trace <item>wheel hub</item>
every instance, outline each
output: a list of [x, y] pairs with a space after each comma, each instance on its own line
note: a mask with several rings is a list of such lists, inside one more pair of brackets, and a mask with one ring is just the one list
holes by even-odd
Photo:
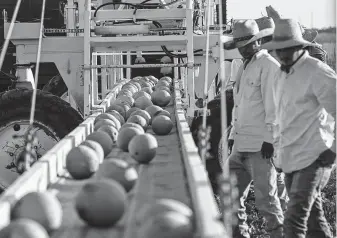
[[[20, 120], [11, 122], [4, 126], [0, 128], [0, 190], [6, 188], [18, 178], [23, 171], [23, 163], [25, 144], [25, 134], [29, 127], [29, 120]], [[35, 133], [37, 138], [37, 142], [33, 146], [33, 162], [34, 162], [41, 157], [57, 143], [60, 139], [53, 130], [49, 127], [40, 122], [36, 122], [32, 129]]]

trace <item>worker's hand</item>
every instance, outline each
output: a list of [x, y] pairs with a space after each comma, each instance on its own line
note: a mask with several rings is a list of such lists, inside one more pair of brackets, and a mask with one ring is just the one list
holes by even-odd
[[267, 159], [271, 159], [272, 158], [274, 153], [274, 149], [273, 144], [267, 142], [263, 142], [261, 150], [263, 158]]
[[233, 146], [234, 144], [234, 140], [233, 139], [229, 139], [228, 142], [228, 149], [230, 154], [232, 151]]
[[336, 160], [336, 152], [335, 154], [332, 150], [328, 149], [326, 150], [319, 155], [318, 162], [324, 167], [328, 167], [334, 164]]

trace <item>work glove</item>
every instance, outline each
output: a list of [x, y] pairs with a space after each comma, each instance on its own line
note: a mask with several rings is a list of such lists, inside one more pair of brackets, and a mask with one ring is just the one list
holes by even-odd
[[274, 149], [273, 144], [267, 142], [263, 142], [262, 146], [261, 151], [263, 158], [267, 159], [271, 159], [272, 158], [274, 153]]
[[228, 149], [229, 151], [227, 152], [231, 153], [232, 151], [233, 146], [234, 144], [234, 140], [233, 139], [229, 139], [228, 142]]
[[319, 155], [318, 162], [324, 167], [328, 167], [334, 164], [336, 160], [336, 153], [329, 149], [328, 149], [324, 151]]

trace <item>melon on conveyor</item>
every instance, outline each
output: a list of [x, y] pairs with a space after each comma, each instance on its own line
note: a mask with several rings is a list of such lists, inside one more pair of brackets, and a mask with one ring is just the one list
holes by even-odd
[[144, 129], [142, 128], [144, 127], [142, 127], [138, 124], [130, 122], [125, 123], [122, 127], [123, 128], [125, 128], [130, 127], [138, 129], [143, 133], [145, 133]]
[[168, 117], [171, 118], [171, 116], [170, 112], [169, 112], [166, 110], [160, 110], [162, 111], [157, 111], [159, 112], [155, 113], [153, 117], [160, 116], [158, 115], [163, 115]]
[[142, 117], [146, 120], [147, 125], [150, 125], [151, 123], [151, 115], [145, 110], [139, 109], [141, 110], [136, 110], [136, 111], [132, 113], [130, 117], [134, 115], [138, 115]]
[[139, 115], [131, 115], [129, 119], [126, 121], [130, 123], [135, 123], [140, 125], [143, 129], [145, 131], [147, 130], [148, 124], [145, 118]]
[[107, 133], [109, 135], [113, 142], [114, 144], [117, 141], [118, 131], [116, 128], [108, 125], [104, 125], [100, 127], [96, 130], [99, 132], [101, 131]]
[[133, 112], [140, 110], [142, 110], [142, 109], [135, 107], [133, 107], [127, 111], [127, 116], [126, 114], [127, 118], [128, 119]]
[[109, 110], [111, 111], [107, 111], [106, 113], [111, 115], [118, 119], [120, 122], [122, 126], [125, 122], [125, 119], [122, 114], [121, 115], [118, 111], [114, 110]]
[[99, 167], [99, 159], [95, 151], [87, 146], [81, 145], [78, 146], [71, 149], [66, 158], [66, 167], [69, 173], [74, 179], [79, 180], [90, 178], [98, 169]]
[[[157, 87], [156, 87], [154, 91], [158, 91], [163, 90], [169, 93], [170, 95], [171, 93], [171, 89], [169, 87], [163, 86], [159, 86]], [[152, 99], [152, 96], [151, 97]]]
[[134, 136], [139, 135], [144, 133], [144, 132], [134, 127], [125, 127], [120, 130], [117, 139], [117, 146], [121, 149], [126, 152], [128, 152], [128, 147], [129, 143]]
[[156, 87], [159, 86], [157, 87], [161, 86], [170, 87], [170, 83], [168, 81], [164, 80], [159, 80], [159, 81], [156, 85]]
[[108, 114], [110, 111], [114, 111], [112, 110], [117, 111], [125, 120], [126, 115], [126, 111], [125, 111], [124, 107], [118, 104], [114, 104], [114, 103], [110, 105], [107, 110]]
[[143, 96], [147, 97], [147, 98], [151, 99], [151, 95], [148, 93], [144, 91], [142, 91], [135, 93], [133, 96], [133, 97], [135, 100], [140, 97]]
[[[121, 123], [118, 117], [117, 119], [117, 116], [115, 116], [109, 113], [103, 113], [99, 115], [95, 118], [94, 125], [95, 123], [95, 125], [101, 121], [102, 120], [109, 120], [113, 122], [115, 124], [114, 127], [116, 127], [117, 130], [119, 130], [121, 126]], [[98, 128], [100, 126], [97, 126], [97, 130]], [[101, 123], [100, 123], [101, 125], [103, 124]]]
[[0, 230], [0, 238], [49, 238], [49, 236], [45, 228], [35, 221], [34, 220], [26, 219], [18, 219], [14, 221], [13, 221], [5, 227], [4, 228]]
[[154, 118], [152, 122], [152, 129], [155, 134], [160, 135], [166, 135], [170, 133], [173, 127], [173, 123], [170, 118], [164, 115], [159, 115]]
[[118, 182], [123, 186], [127, 193], [128, 192], [134, 187], [134, 185], [138, 178], [138, 174], [135, 168], [127, 163], [126, 161], [119, 159], [108, 159], [110, 160], [105, 160], [103, 164], [101, 164], [99, 169], [97, 173], [97, 178], [101, 179], [102, 178], [107, 178], [112, 179]]
[[139, 237], [146, 238], [189, 238], [193, 237], [193, 227], [191, 219], [177, 212], [171, 211], [167, 212], [161, 213], [151, 217], [147, 217], [147, 221], [141, 226], [138, 232]]
[[11, 212], [11, 219], [14, 220], [22, 218], [23, 219], [30, 219], [38, 223], [45, 228], [47, 232], [50, 232], [56, 230], [61, 227], [63, 213], [61, 204], [55, 195], [49, 192], [30, 192], [22, 197], [19, 201], [17, 201], [13, 208]]
[[140, 90], [147, 93], [150, 95], [153, 93], [152, 87], [145, 87]]
[[137, 107], [144, 110], [145, 109], [149, 106], [153, 105], [152, 101], [150, 101], [152, 100], [144, 96], [142, 96], [138, 98], [137, 99], [135, 102], [135, 107]]
[[97, 142], [103, 147], [104, 153], [105, 158], [111, 151], [113, 146], [113, 142], [110, 136], [106, 132], [100, 131], [96, 131], [92, 133], [85, 139], [90, 140], [92, 140]]
[[90, 140], [85, 140], [85, 141], [81, 143], [81, 145], [86, 146], [94, 150], [100, 163], [103, 162], [104, 158], [104, 151], [102, 147], [98, 142]]
[[172, 83], [172, 78], [167, 76], [165, 76], [161, 78], [160, 77], [159, 81], [163, 81], [164, 80], [170, 83], [171, 85]]
[[114, 121], [107, 119], [100, 119], [95, 123], [94, 124], [94, 131], [97, 131], [98, 128], [104, 125], [107, 125], [115, 127], [117, 129], [118, 129]]
[[122, 217], [125, 211], [127, 203], [127, 195], [124, 188], [117, 182], [111, 179], [101, 179], [101, 180], [89, 182], [83, 186], [78, 194], [75, 199], [75, 208], [79, 217], [89, 225], [95, 227], [111, 227], [115, 225]]
[[179, 201], [174, 199], [163, 198], [155, 201], [155, 203], [148, 204], [144, 206], [143, 206], [140, 212], [142, 215], [142, 217], [152, 217], [156, 215], [157, 214], [164, 213], [170, 211], [178, 212], [179, 213], [189, 218], [192, 218], [193, 213], [190, 207], [189, 207], [185, 204]]
[[145, 109], [150, 115], [153, 121], [154, 116], [159, 112], [163, 110], [161, 107], [154, 105], [152, 105], [150, 106]]
[[131, 108], [133, 105], [135, 100], [134, 99], [132, 96], [120, 95], [122, 96], [118, 96], [116, 100], [116, 103], [120, 103], [129, 105]]
[[158, 90], [154, 92], [153, 91], [152, 96], [151, 94], [153, 104], [162, 107], [166, 107], [170, 102], [172, 98], [171, 97], [170, 93], [164, 90]]
[[156, 154], [156, 151], [158, 147], [158, 143], [156, 138], [153, 135], [146, 133], [145, 134], [137, 135], [133, 137], [128, 146], [128, 148], [129, 152], [133, 159], [134, 159], [139, 163], [143, 164], [147, 164], [152, 161]]

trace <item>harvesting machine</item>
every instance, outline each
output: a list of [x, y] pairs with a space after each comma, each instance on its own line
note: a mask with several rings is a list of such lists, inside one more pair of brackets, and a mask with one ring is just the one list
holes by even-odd
[[[204, 164], [205, 154], [200, 152], [192, 137], [189, 126], [196, 116], [207, 114], [206, 101], [214, 98], [216, 92], [214, 79], [219, 71], [223, 89], [226, 87], [224, 67], [220, 62], [241, 58], [237, 50], [225, 51], [221, 45], [231, 37], [223, 32], [228, 32], [229, 26], [222, 23], [221, 12], [223, 3], [214, 1], [195, 2], [178, 0], [171, 2], [156, 2], [133, 0], [121, 1], [85, 0], [68, 0], [59, 5], [64, 19], [64, 28], [55, 23], [55, 28], [47, 28], [42, 16], [39, 21], [21, 22], [14, 21], [21, 1], [17, 1], [11, 20], [3, 10], [5, 39], [15, 46], [15, 65], [16, 71], [13, 89], [0, 93], [0, 187], [3, 191], [0, 198], [0, 226], [6, 226], [10, 220], [10, 209], [12, 203], [31, 191], [55, 191], [62, 204], [65, 213], [62, 228], [52, 237], [63, 237], [71, 234], [75, 237], [137, 237], [136, 214], [146, 201], [150, 203], [159, 197], [167, 197], [179, 200], [189, 205], [194, 211], [195, 237], [229, 237], [230, 223], [228, 213], [230, 192], [225, 185], [221, 186], [222, 214], [228, 218], [221, 219]], [[160, 69], [165, 69], [173, 79], [173, 100], [166, 109], [171, 113], [175, 126], [169, 135], [157, 137], [159, 145], [155, 159], [148, 165], [138, 166], [139, 178], [131, 196], [126, 219], [122, 231], [115, 229], [88, 231], [84, 234], [74, 210], [69, 202], [84, 183], [72, 180], [68, 175], [64, 164], [69, 151], [83, 142], [88, 135], [92, 133], [95, 118], [113, 104], [122, 87], [135, 76], [153, 75], [161, 78]], [[39, 64], [54, 64], [59, 74], [47, 83], [50, 88], [57, 87], [60, 80], [66, 85], [56, 93], [52, 90], [38, 90]], [[32, 149], [37, 159], [25, 169], [19, 166], [27, 147], [27, 131], [33, 132], [37, 140]], [[109, 155], [125, 159], [130, 158], [128, 154], [115, 148]], [[200, 109], [196, 105], [197, 98], [203, 98], [203, 105]], [[40, 3], [43, 13], [47, 10], [44, 0]], [[135, 63], [140, 57], [146, 58], [147, 62]], [[158, 61], [165, 55], [169, 60], [163, 63]], [[2, 67], [4, 54], [1, 54], [0, 61]], [[225, 109], [222, 115], [225, 121]], [[164, 180], [167, 186], [161, 186]], [[225, 107], [225, 99], [221, 103]]]

